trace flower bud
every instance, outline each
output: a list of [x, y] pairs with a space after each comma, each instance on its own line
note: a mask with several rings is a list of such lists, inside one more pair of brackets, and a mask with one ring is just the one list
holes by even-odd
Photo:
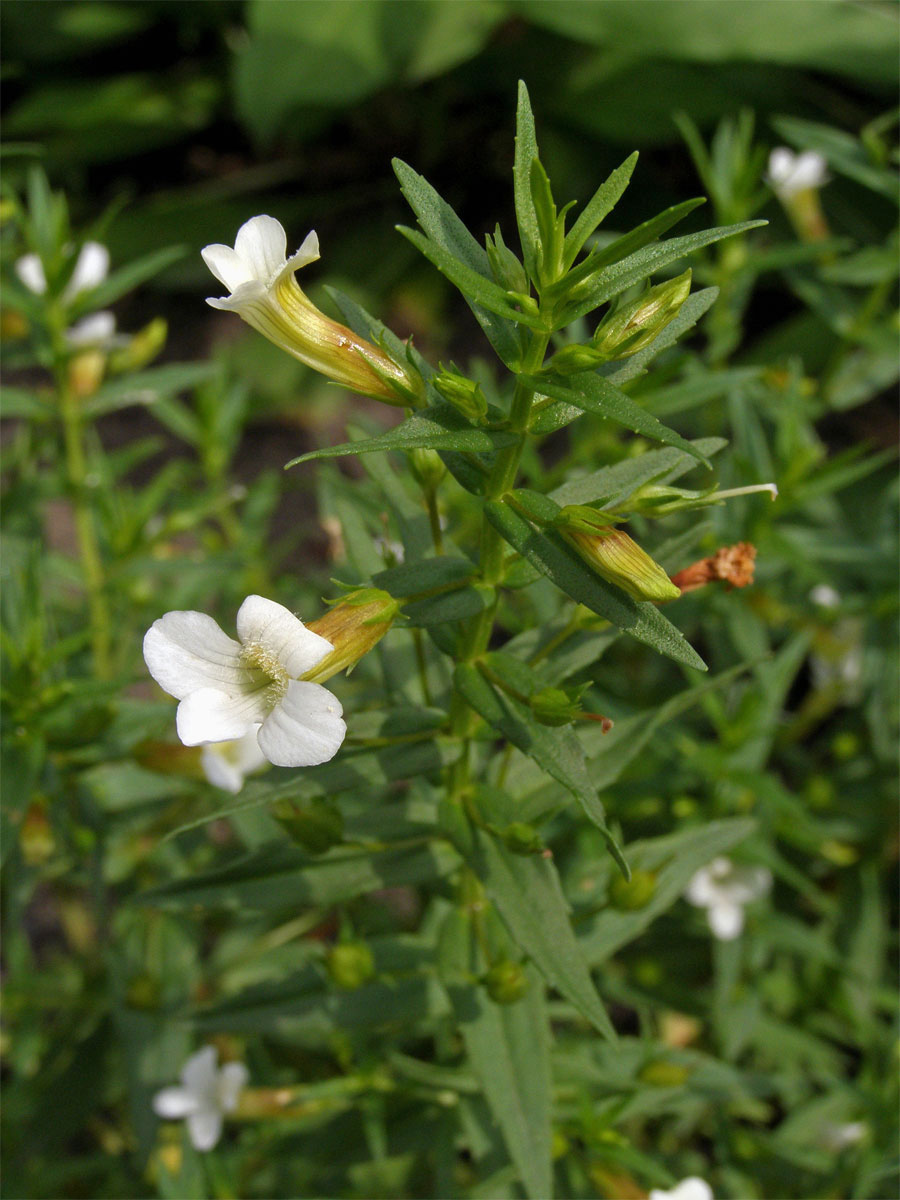
[[284, 799], [277, 801], [272, 808], [273, 815], [296, 843], [309, 853], [315, 855], [322, 854], [343, 841], [343, 816], [333, 802], [323, 798], [316, 797], [302, 801]]
[[613, 907], [622, 911], [630, 911], [644, 908], [649, 903], [656, 891], [656, 873], [644, 870], [635, 870], [627, 882], [621, 875], [617, 875], [610, 885], [609, 898]]
[[507, 960], [496, 964], [490, 968], [483, 981], [489, 996], [495, 1003], [506, 1005], [513, 1004], [520, 1000], [527, 992], [529, 985], [527, 974], [521, 964]]
[[321, 683], [340, 671], [349, 670], [387, 633], [399, 611], [399, 604], [387, 592], [373, 588], [362, 588], [352, 592], [321, 618], [307, 623], [308, 628], [331, 643], [334, 649], [311, 670], [301, 677], [306, 681]]
[[327, 970], [333, 982], [340, 988], [346, 990], [356, 990], [370, 980], [375, 975], [375, 966], [372, 952], [368, 945], [362, 942], [336, 944], [330, 951], [327, 960]]
[[419, 447], [414, 449], [410, 453], [410, 463], [413, 474], [422, 487], [429, 491], [434, 491], [440, 483], [446, 472], [446, 468], [439, 454], [433, 449]]
[[570, 375], [594, 369], [607, 361], [608, 357], [602, 350], [593, 345], [577, 344], [572, 344], [565, 347], [553, 355], [546, 365], [545, 370], [560, 375]]
[[593, 344], [606, 361], [630, 356], [649, 345], [675, 317], [690, 293], [691, 271], [687, 270], [682, 275], [650, 288], [635, 300], [608, 314], [593, 334]]
[[25, 813], [19, 831], [20, 846], [26, 863], [30, 866], [37, 867], [44, 865], [56, 851], [56, 840], [52, 826], [47, 816], [46, 805], [43, 799], [37, 798], [32, 801]]
[[164, 346], [167, 338], [168, 328], [166, 320], [162, 318], [154, 318], [142, 329], [128, 339], [127, 345], [112, 352], [109, 358], [109, 372], [115, 374], [140, 370], [156, 358]]
[[442, 367], [440, 371], [431, 381], [434, 387], [443, 398], [451, 404], [468, 420], [474, 423], [480, 423], [487, 413], [487, 400], [479, 384], [450, 369]]
[[533, 826], [523, 822], [513, 822], [500, 831], [502, 839], [507, 848], [520, 855], [529, 855], [539, 853], [545, 848], [539, 833]]
[[83, 399], [92, 396], [98, 390], [106, 371], [107, 355], [100, 348], [89, 348], [76, 353], [68, 363], [68, 383], [74, 395]]
[[621, 588], [637, 600], [663, 601], [677, 598], [681, 592], [660, 566], [623, 531], [614, 527], [603, 514], [592, 508], [574, 505], [561, 508], [555, 523], [561, 533], [586, 561], [604, 578]]
[[578, 704], [573, 702], [564, 690], [558, 688], [548, 687], [535, 693], [530, 700], [530, 706], [537, 720], [542, 724], [550, 726], [561, 726], [569, 724], [578, 715], [580, 708]]

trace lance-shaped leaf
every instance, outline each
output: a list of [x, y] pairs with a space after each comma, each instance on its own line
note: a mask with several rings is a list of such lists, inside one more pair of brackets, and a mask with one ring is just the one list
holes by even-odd
[[286, 464], [286, 469], [307, 461], [350, 455], [368, 454], [377, 451], [407, 451], [418, 448], [427, 448], [475, 453], [488, 452], [511, 444], [517, 440], [517, 435], [509, 432], [478, 429], [472, 427], [451, 405], [438, 405], [413, 414], [395, 428], [369, 439], [316, 450], [297, 457]]
[[550, 1031], [542, 985], [534, 973], [529, 971], [530, 985], [523, 997], [513, 1004], [495, 1004], [484, 988], [473, 983], [486, 966], [470, 914], [456, 910], [447, 916], [440, 937], [441, 974], [455, 1012], [473, 1073], [477, 1076], [528, 1198], [545, 1200], [552, 1195]]
[[[466, 701], [493, 728], [565, 787], [578, 800], [590, 821], [600, 829], [612, 854], [627, 875], [628, 869], [621, 852], [606, 824], [604, 808], [586, 770], [584, 752], [574, 732], [568, 728], [549, 727], [539, 723], [526, 705], [512, 696], [496, 690], [472, 663], [459, 663], [454, 674], [454, 685]], [[493, 666], [502, 666], [498, 657]]]
[[[431, 241], [453, 256], [462, 264], [488, 281], [493, 282], [487, 252], [471, 234], [449, 204], [444, 201], [431, 185], [400, 159], [394, 159], [393, 166], [404, 195]], [[502, 360], [509, 366], [514, 366], [521, 358], [522, 344], [516, 325], [467, 298], [467, 302], [492, 345]]]
[[154, 251], [113, 272], [95, 287], [79, 293], [71, 305], [70, 314], [73, 319], [87, 312], [91, 312], [111, 303], [162, 271], [187, 254], [185, 247], [173, 246]]
[[518, 100], [516, 128], [514, 168], [514, 196], [516, 215], [525, 266], [530, 279], [536, 279], [539, 259], [540, 237], [538, 221], [530, 185], [532, 163], [539, 158], [534, 119], [526, 84], [520, 80], [518, 87]]
[[676, 661], [699, 670], [706, 670], [706, 666], [676, 627], [651, 603], [636, 601], [592, 572], [556, 534], [539, 532], [508, 505], [498, 501], [487, 501], [484, 514], [505, 540], [529, 562], [550, 579], [566, 594], [637, 639]]
[[722, 227], [717, 227], [647, 246], [603, 269], [585, 285], [585, 291], [579, 298], [568, 303], [556, 323], [556, 328], [561, 328], [664, 267], [697, 250], [721, 240], [766, 225], [765, 220], [756, 220]]
[[566, 237], [564, 248], [564, 267], [570, 267], [587, 240], [615, 206], [627, 187], [638, 159], [638, 153], [636, 150], [623, 164], [611, 173], [582, 211]]
[[565, 381], [541, 376], [518, 376], [526, 385], [554, 399], [562, 401], [589, 413], [610, 419], [651, 440], [675, 447], [690, 454], [709, 467], [710, 463], [695, 446], [644, 409], [610, 381], [589, 370]]
[[[549, 498], [562, 506], [569, 504], [593, 504], [599, 501], [606, 507], [621, 503], [647, 482], [668, 483], [690, 470], [696, 468], [697, 453], [686, 453], [674, 447], [645, 453], [636, 458], [627, 459], [586, 476], [568, 481], [550, 493]], [[703, 438], [692, 443], [694, 451], [708, 458], [720, 451], [728, 442], [723, 438]]]

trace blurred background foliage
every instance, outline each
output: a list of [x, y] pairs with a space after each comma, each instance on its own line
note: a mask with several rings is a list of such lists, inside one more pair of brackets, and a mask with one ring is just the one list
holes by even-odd
[[[647, 408], [691, 437], [730, 437], [717, 465], [723, 486], [777, 479], [779, 504], [751, 498], [660, 533], [657, 554], [668, 568], [742, 537], [759, 546], [758, 585], [741, 594], [687, 597], [675, 618], [717, 672], [750, 662], [754, 672], [723, 694], [690, 690], [672, 665], [619, 643], [580, 676], [617, 724], [599, 780], [638, 869], [675, 870], [666, 838], [711, 834], [649, 907], [612, 893], [610, 871], [596, 833], [559, 820], [547, 835], [624, 1044], [599, 1047], [555, 1005], [559, 1194], [644, 1195], [638, 1186], [716, 1169], [717, 1196], [885, 1196], [895, 1191], [894, 984], [884, 969], [896, 922], [895, 420], [896, 318], [889, 313], [896, 269], [896, 5], [878, 0], [654, 0], [202, 0], [6, 0], [2, 7], [5, 186], [21, 194], [35, 162], [68, 198], [73, 226], [108, 243], [116, 266], [175, 244], [184, 253], [116, 307], [122, 329], [167, 317], [169, 384], [156, 375], [154, 405], [97, 411], [100, 516], [114, 587], [119, 679], [140, 679], [139, 634], [164, 608], [218, 606], [227, 615], [248, 591], [267, 591], [298, 610], [327, 592], [331, 566], [326, 532], [298, 515], [340, 513], [349, 560], [363, 577], [383, 561], [372, 536], [400, 537], [404, 523], [381, 516], [409, 480], [372, 462], [357, 473], [279, 471], [287, 457], [340, 436], [344, 417], [380, 422], [385, 414], [347, 399], [202, 299], [216, 289], [197, 253], [261, 211], [281, 219], [292, 249], [315, 226], [324, 251], [309, 291], [327, 309], [326, 282], [344, 288], [435, 361], [483, 351], [464, 303], [392, 228], [410, 219], [389, 166], [396, 154], [425, 174], [479, 238], [499, 221], [511, 238], [515, 80], [527, 80], [556, 197], [584, 199], [636, 147], [642, 161], [613, 221], [622, 230], [701, 190], [713, 199], [706, 225], [764, 215], [771, 226], [752, 235], [745, 277], [712, 251], [693, 260], [698, 283], [731, 282], [688, 352], [676, 351], [634, 389]], [[362, 904], [338, 889], [296, 918], [266, 863], [275, 824], [261, 811], [165, 840], [196, 808], [196, 765], [156, 772], [148, 737], [171, 738], [171, 703], [90, 685], [64, 509], [46, 476], [46, 427], [23, 422], [10, 434], [6, 607], [17, 659], [5, 679], [31, 740], [10, 756], [3, 780], [15, 825], [28, 795], [30, 825], [6, 836], [8, 946], [6, 1163], [12, 1195], [285, 1195], [519, 1194], [472, 1077], [447, 1073], [446, 1011], [430, 985], [437, 919], [394, 907]], [[392, 1069], [410, 1090], [298, 1128], [249, 1124], [213, 1165], [161, 1153], [148, 1100], [195, 1044], [194, 1032], [237, 1034], [256, 1080], [284, 1085], [372, 1067], [396, 1037]], [[776, 876], [775, 898], [741, 943], [711, 944], [702, 916], [676, 903], [690, 870], [733, 843], [741, 817], [756, 818], [749, 856]], [[822, 197], [835, 244], [809, 255], [760, 177], [768, 148], [782, 144], [825, 151], [833, 175]], [[532, 487], [560, 485], [563, 452], [579, 471], [629, 456], [640, 443], [585, 417], [575, 438], [555, 434], [526, 467]], [[334, 993], [320, 969], [335, 899], [350, 930], [374, 942], [380, 978], [359, 992]], [[259, 876], [245, 881], [260, 909], [231, 884], [231, 911], [197, 915], [189, 888], [231, 855], [263, 847]], [[553, 628], [554, 608], [539, 586], [535, 600], [513, 599], [507, 626]], [[469, 1159], [455, 1159], [455, 1119], [438, 1100], [448, 1079], [462, 1096]], [[381, 833], [364, 797], [339, 797], [354, 837]], [[174, 911], [124, 901], [172, 881], [188, 880]], [[827, 1146], [821, 1131], [864, 1121], [868, 1130], [855, 1148]], [[364, 663], [350, 687], [362, 706], [373, 693]], [[26, 536], [47, 541], [44, 563], [25, 547]], [[318, 917], [330, 921], [318, 939], [302, 936]], [[62, 671], [82, 675], [73, 698]]]

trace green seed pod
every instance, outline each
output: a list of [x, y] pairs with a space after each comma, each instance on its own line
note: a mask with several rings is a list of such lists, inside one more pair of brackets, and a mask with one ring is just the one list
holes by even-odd
[[535, 693], [530, 700], [530, 705], [535, 717], [540, 723], [554, 727], [568, 725], [576, 716], [580, 709], [561, 688], [547, 687]]
[[326, 964], [329, 975], [335, 985], [344, 990], [356, 990], [370, 980], [375, 975], [375, 966], [372, 952], [368, 945], [362, 942], [338, 944], [330, 950]]
[[650, 901], [656, 892], [656, 873], [638, 869], [632, 873], [631, 879], [627, 881], [620, 875], [615, 876], [610, 886], [609, 893], [610, 904], [617, 909], [624, 911], [643, 909]]
[[534, 827], [524, 822], [513, 822], [501, 831], [501, 836], [504, 843], [512, 852], [522, 855], [540, 853], [544, 848], [540, 835]]
[[496, 964], [488, 971], [484, 979], [484, 983], [489, 996], [497, 1004], [514, 1004], [524, 996], [529, 986], [529, 981], [522, 964], [507, 960]]

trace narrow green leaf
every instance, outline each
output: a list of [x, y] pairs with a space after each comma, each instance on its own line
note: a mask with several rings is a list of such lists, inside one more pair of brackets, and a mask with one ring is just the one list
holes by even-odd
[[677, 448], [691, 455], [708, 467], [711, 465], [695, 445], [662, 423], [607, 379], [593, 372], [586, 372], [569, 378], [567, 382], [541, 376], [518, 376], [526, 385], [545, 395], [572, 405], [582, 410], [614, 421], [640, 435]]
[[382, 451], [406, 451], [418, 448], [431, 448], [439, 450], [452, 450], [475, 453], [492, 451], [515, 442], [518, 435], [508, 432], [477, 429], [469, 425], [459, 413], [449, 405], [437, 405], [413, 414], [399, 425], [385, 433], [363, 441], [347, 443], [309, 452], [286, 463], [286, 469], [307, 461]]
[[574, 223], [565, 240], [564, 265], [568, 270], [587, 240], [615, 206], [627, 187], [639, 156], [636, 150], [600, 186]]
[[459, 585], [474, 575], [477, 567], [468, 559], [459, 557], [442, 556], [405, 563], [378, 573], [372, 579], [372, 584], [398, 598], [416, 596], [435, 589]]
[[5, 386], [0, 389], [0, 416], [7, 418], [25, 418], [42, 420], [52, 416], [54, 411], [53, 406], [36, 393], [25, 388], [10, 386]]
[[[454, 674], [454, 685], [466, 701], [487, 723], [560, 783], [578, 800], [589, 820], [601, 830], [611, 852], [626, 874], [628, 870], [621, 852], [606, 824], [604, 808], [585, 766], [584, 752], [573, 730], [566, 728], [553, 728], [540, 724], [525, 705], [513, 697], [496, 690], [471, 663], [459, 663]], [[500, 666], [500, 659], [495, 659], [494, 666]]]
[[416, 600], [404, 605], [403, 612], [413, 625], [427, 626], [466, 619], [482, 611], [486, 605], [485, 593], [473, 587], [464, 587], [437, 595]]
[[[644, 453], [636, 458], [624, 460], [586, 476], [568, 481], [549, 494], [549, 498], [561, 506], [572, 504], [591, 504], [602, 499], [604, 506], [613, 506], [620, 503], [645, 484], [651, 482], [669, 483], [697, 466], [697, 453], [687, 453], [674, 447]], [[702, 438], [692, 443], [693, 449], [709, 459], [728, 444], [725, 438]]]
[[113, 379], [106, 383], [92, 396], [85, 401], [84, 414], [94, 417], [132, 405], [152, 405], [161, 397], [192, 389], [216, 375], [219, 369], [216, 363], [201, 363], [172, 363]]
[[637, 602], [593, 573], [555, 533], [546, 534], [536, 531], [518, 514], [501, 502], [488, 501], [485, 506], [485, 514], [504, 539], [526, 559], [575, 601], [582, 604], [637, 639], [676, 661], [699, 670], [706, 670], [705, 664], [680, 633], [654, 605], [648, 602]]
[[545, 327], [544, 321], [535, 314], [523, 313], [511, 302], [504, 289], [491, 280], [484, 278], [438, 244], [418, 231], [399, 225], [397, 230], [421, 251], [424, 256], [456, 285], [470, 304], [474, 303], [509, 320], [542, 331]]
[[765, 220], [755, 220], [722, 227], [716, 227], [644, 247], [628, 257], [607, 267], [592, 281], [584, 297], [566, 306], [563, 319], [558, 322], [559, 329], [659, 270], [697, 250], [726, 238], [766, 225]]
[[514, 196], [517, 221], [525, 266], [530, 279], [536, 279], [539, 257], [540, 237], [537, 216], [532, 196], [530, 183], [532, 162], [539, 158], [534, 119], [526, 85], [520, 80], [518, 86], [518, 101], [516, 127], [514, 170]]
[[[410, 167], [399, 159], [394, 159], [393, 166], [403, 193], [426, 233], [437, 244], [456, 258], [467, 267], [491, 282], [492, 278], [487, 252], [470, 233], [454, 211], [427, 182]], [[517, 326], [467, 299], [470, 308], [499, 356], [509, 366], [515, 366], [521, 358], [522, 343]]]
[[593, 269], [620, 262], [636, 251], [656, 240], [665, 232], [681, 221], [694, 210], [706, 202], [704, 197], [697, 197], [676, 204], [658, 214], [591, 255], [589, 262]]
[[441, 932], [440, 947], [442, 975], [464, 1039], [471, 1069], [478, 1079], [527, 1195], [532, 1200], [545, 1200], [552, 1195], [550, 1030], [541, 982], [532, 973], [528, 990], [515, 1004], [495, 1004], [484, 988], [474, 983], [486, 966], [469, 914], [456, 910], [448, 915]]
[[186, 247], [174, 246], [154, 251], [111, 273], [108, 278], [92, 289], [79, 293], [71, 308], [72, 319], [85, 313], [93, 312], [113, 302], [184, 257], [187, 252]]

